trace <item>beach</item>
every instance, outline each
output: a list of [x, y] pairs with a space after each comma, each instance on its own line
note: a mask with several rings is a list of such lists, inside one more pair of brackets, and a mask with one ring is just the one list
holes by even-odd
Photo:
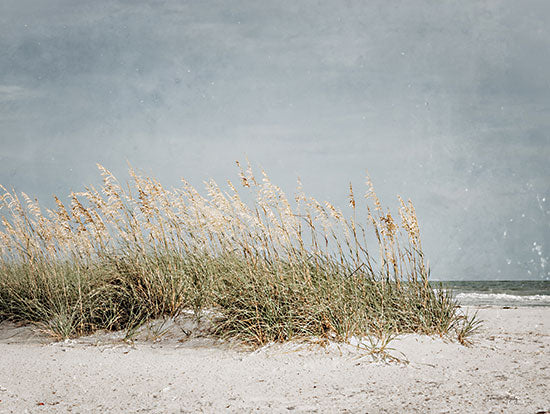
[[386, 412], [483, 413], [535, 413], [550, 410], [550, 307], [522, 307], [509, 309], [493, 307], [477, 309], [484, 324], [469, 347], [442, 338], [417, 335], [403, 335], [390, 342], [388, 353], [400, 361], [378, 360], [356, 346], [332, 344], [323, 347], [311, 342], [269, 345], [254, 351], [219, 343], [183, 328], [178, 331], [174, 326], [151, 328], [147, 340], [122, 341], [114, 334], [100, 334], [75, 340], [53, 342], [29, 327], [3, 323], [0, 332], [0, 413], [72, 412], [77, 413], [109, 412], [144, 413], [228, 412], [343, 412], [380, 413]]

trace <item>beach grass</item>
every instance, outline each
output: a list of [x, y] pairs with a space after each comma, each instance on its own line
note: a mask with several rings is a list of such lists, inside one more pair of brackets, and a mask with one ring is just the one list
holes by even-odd
[[212, 180], [206, 182], [204, 196], [183, 178], [181, 188], [166, 189], [156, 180], [129, 168], [130, 180], [123, 185], [104, 166], [98, 165], [103, 181], [102, 188], [87, 187], [81, 192], [69, 194], [68, 204], [55, 197], [56, 209], [43, 209], [36, 199], [3, 188], [0, 203], [0, 319], [36, 323], [58, 338], [68, 338], [88, 334], [100, 329], [131, 331], [152, 318], [177, 317], [182, 311], [191, 309], [199, 319], [206, 310], [215, 312], [213, 334], [226, 338], [234, 338], [254, 346], [312, 336], [339, 341], [372, 335], [382, 338], [409, 332], [444, 335], [466, 343], [478, 324], [477, 319], [463, 314], [449, 291], [429, 284], [429, 271], [422, 250], [419, 227], [413, 204], [400, 198], [399, 221], [383, 207], [368, 178], [365, 195], [357, 198], [351, 183], [349, 187], [349, 210], [347, 214], [328, 202], [320, 202], [304, 193], [300, 182], [294, 198], [290, 198], [263, 173], [257, 179], [249, 163], [244, 169], [238, 162], [240, 184], [229, 182], [223, 190]]

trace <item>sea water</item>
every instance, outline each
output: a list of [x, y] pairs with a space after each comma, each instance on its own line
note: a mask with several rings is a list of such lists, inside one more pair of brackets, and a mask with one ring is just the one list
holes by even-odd
[[461, 305], [470, 306], [550, 306], [550, 281], [445, 281], [441, 282], [444, 288], [451, 289], [454, 296]]

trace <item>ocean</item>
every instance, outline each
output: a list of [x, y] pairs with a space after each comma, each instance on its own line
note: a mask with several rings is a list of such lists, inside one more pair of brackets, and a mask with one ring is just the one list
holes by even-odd
[[455, 297], [461, 305], [470, 306], [507, 306], [514, 307], [537, 306], [550, 306], [550, 281], [441, 281], [444, 287], [452, 290]]

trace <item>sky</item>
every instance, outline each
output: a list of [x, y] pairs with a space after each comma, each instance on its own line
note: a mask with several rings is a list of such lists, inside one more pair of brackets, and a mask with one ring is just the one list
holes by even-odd
[[235, 160], [249, 159], [256, 168], [264, 168], [274, 182], [292, 195], [299, 176], [307, 192], [347, 209], [348, 182], [363, 191], [367, 169], [384, 204], [395, 209], [397, 193], [414, 201], [421, 228], [423, 245], [434, 279], [550, 279], [550, 1], [438, 1], [432, 0], [282, 1], [72, 0], [1, 0], [0, 5], [0, 184], [35, 196], [47, 207], [55, 194], [63, 196], [101, 181], [95, 164], [99, 162], [125, 180], [127, 162], [169, 186], [178, 186], [182, 176], [198, 187], [209, 177], [221, 182], [236, 178]]

